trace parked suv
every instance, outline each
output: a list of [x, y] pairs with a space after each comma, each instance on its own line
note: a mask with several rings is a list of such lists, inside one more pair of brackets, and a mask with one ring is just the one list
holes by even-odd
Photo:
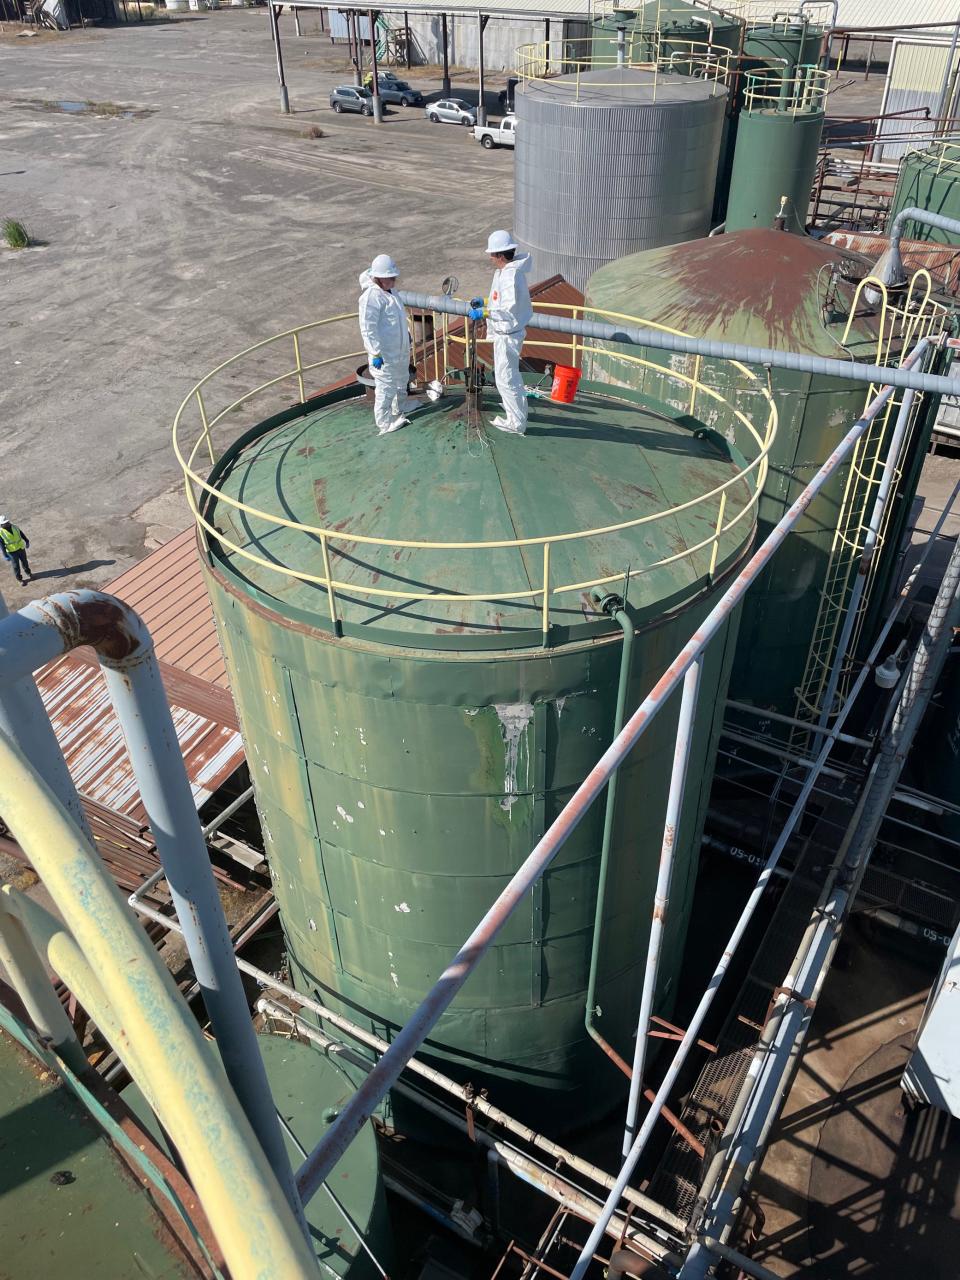
[[472, 126], [476, 126], [476, 108], [463, 100], [455, 99], [442, 99], [436, 102], [428, 104], [424, 111], [428, 120], [435, 123], [449, 123]]
[[385, 103], [391, 103], [398, 104], [404, 107], [423, 105], [424, 99], [421, 91], [409, 85], [406, 81], [389, 79], [381, 82], [379, 87], [381, 99]]
[[340, 86], [331, 91], [329, 98], [330, 106], [338, 113], [345, 111], [357, 112], [371, 117], [373, 113], [373, 104], [372, 95], [367, 89], [350, 86]]

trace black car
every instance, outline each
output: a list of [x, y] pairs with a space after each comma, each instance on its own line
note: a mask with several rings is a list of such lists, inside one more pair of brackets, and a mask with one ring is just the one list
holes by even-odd
[[519, 82], [517, 78], [510, 77], [507, 82], [507, 87], [498, 94], [498, 103], [502, 113], [512, 113], [515, 109], [514, 97], [516, 87]]

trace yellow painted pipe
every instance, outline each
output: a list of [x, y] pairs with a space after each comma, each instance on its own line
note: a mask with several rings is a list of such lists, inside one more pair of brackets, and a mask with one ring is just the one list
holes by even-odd
[[[48, 959], [75, 974], [94, 1003], [104, 1002], [110, 1036], [131, 1047], [129, 1071], [147, 1097], [154, 1100], [157, 1116], [177, 1148], [226, 1259], [233, 1280], [305, 1280], [319, 1275], [318, 1265], [234, 1095], [219, 1061], [210, 1051], [172, 979], [93, 850], [41, 780], [4, 735], [0, 734], [0, 812], [51, 896], [66, 928], [48, 933]], [[89, 984], [83, 984], [83, 961], [88, 968]], [[28, 909], [23, 915], [36, 922], [36, 914]]]

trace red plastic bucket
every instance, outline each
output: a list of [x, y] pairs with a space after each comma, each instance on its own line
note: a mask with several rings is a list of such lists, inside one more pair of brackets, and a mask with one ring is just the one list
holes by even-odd
[[556, 364], [554, 370], [554, 375], [550, 395], [550, 399], [556, 402], [567, 404], [574, 402], [577, 389], [581, 376], [581, 370], [572, 367]]

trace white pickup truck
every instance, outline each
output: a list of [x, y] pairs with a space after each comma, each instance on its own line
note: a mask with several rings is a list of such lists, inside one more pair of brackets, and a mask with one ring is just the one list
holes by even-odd
[[514, 147], [516, 135], [516, 116], [508, 115], [498, 125], [482, 126], [478, 125], [474, 126], [472, 133], [475, 140], [479, 141], [486, 149], [491, 149], [496, 146], [503, 146]]

